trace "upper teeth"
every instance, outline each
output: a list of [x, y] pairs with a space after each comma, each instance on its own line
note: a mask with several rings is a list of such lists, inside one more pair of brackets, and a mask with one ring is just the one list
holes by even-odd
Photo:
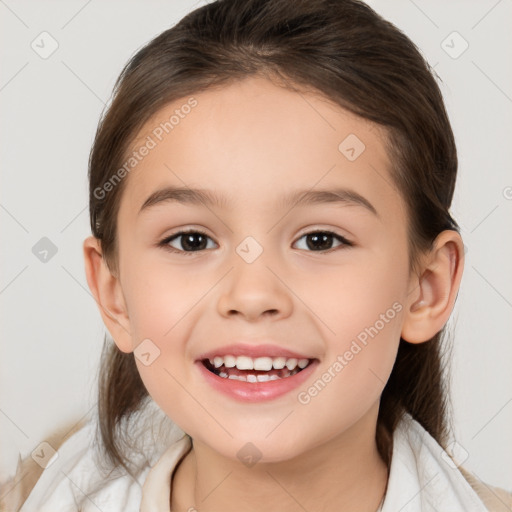
[[240, 370], [251, 370], [270, 371], [272, 368], [277, 369], [281, 369], [286, 366], [290, 371], [296, 368], [297, 366], [302, 369], [308, 365], [310, 359], [303, 359], [279, 357], [272, 358], [270, 357], [263, 357], [253, 358], [246, 356], [240, 356], [236, 357], [231, 355], [227, 355], [223, 357], [217, 356], [210, 360], [211, 365], [212, 364], [217, 368], [223, 365], [227, 368], [235, 367]]

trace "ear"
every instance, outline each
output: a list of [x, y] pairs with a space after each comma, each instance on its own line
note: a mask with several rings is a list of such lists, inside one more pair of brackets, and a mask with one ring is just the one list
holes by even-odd
[[420, 275], [414, 277], [411, 281], [411, 290], [407, 304], [401, 336], [406, 341], [413, 343], [421, 343], [429, 340], [441, 330], [448, 320], [454, 306], [463, 272], [464, 260], [464, 246], [460, 236], [455, 230], [445, 230], [437, 236], [432, 249], [426, 257]]
[[123, 352], [128, 353], [133, 351], [132, 339], [130, 333], [130, 323], [126, 305], [119, 279], [109, 269], [103, 257], [100, 240], [93, 236], [89, 236], [83, 243], [85, 270], [88, 284], [100, 311], [104, 323], [117, 346]]

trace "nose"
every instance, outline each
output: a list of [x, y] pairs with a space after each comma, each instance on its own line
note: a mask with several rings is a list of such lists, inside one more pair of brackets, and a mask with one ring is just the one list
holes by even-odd
[[227, 318], [235, 316], [239, 316], [250, 322], [254, 322], [262, 318], [272, 318], [276, 320], [285, 318], [291, 315], [293, 307], [292, 293], [286, 284], [286, 280], [275, 264], [271, 266], [268, 265], [263, 254], [256, 260], [251, 263], [246, 262], [236, 254], [232, 261], [234, 265], [221, 284], [221, 293], [218, 299], [217, 308], [220, 315]]

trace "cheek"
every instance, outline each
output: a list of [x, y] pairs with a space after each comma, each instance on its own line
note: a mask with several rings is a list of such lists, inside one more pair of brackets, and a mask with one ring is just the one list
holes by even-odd
[[181, 399], [186, 397], [180, 384], [186, 381], [188, 373], [185, 363], [188, 359], [189, 346], [187, 342], [193, 330], [194, 316], [197, 312], [198, 301], [205, 294], [205, 283], [192, 281], [189, 276], [163, 264], [158, 264], [139, 255], [133, 258], [132, 265], [127, 265], [123, 287], [129, 313], [130, 329], [136, 363], [142, 380], [151, 396], [161, 405], [169, 396], [173, 397], [173, 407], [179, 410]]
[[360, 310], [357, 303], [351, 302], [347, 303], [347, 310], [340, 314], [335, 325], [336, 335], [330, 335], [327, 352], [321, 363], [314, 379], [305, 387], [298, 391], [297, 400], [300, 405], [322, 428], [326, 429], [325, 436], [333, 436], [341, 430], [347, 429], [360, 418], [379, 400], [394, 365], [399, 344], [403, 309], [399, 301], [388, 302], [387, 296], [383, 303], [376, 302], [364, 304], [367, 309]]
[[173, 336], [175, 328], [181, 320], [185, 318], [204, 293], [204, 285], [195, 284], [183, 273], [165, 265], [156, 265], [140, 257], [136, 266], [131, 269], [123, 286], [126, 295], [134, 345], [138, 344], [141, 339], [148, 338], [158, 340], [165, 340]]
[[[359, 264], [324, 276], [320, 275], [309, 282], [312, 302], [308, 302], [312, 310], [319, 313], [320, 320], [317, 324], [322, 331], [326, 342], [326, 353], [319, 370], [319, 378], [310, 390], [304, 389], [303, 403], [314, 400], [331, 412], [342, 416], [349, 410], [364, 410], [379, 397], [392, 370], [399, 345], [407, 286], [407, 261], [389, 253], [360, 259]], [[337, 404], [335, 412], [328, 408], [333, 402]]]
[[365, 336], [368, 337], [368, 330], [375, 334], [375, 326], [380, 337], [389, 339], [399, 337], [401, 330], [401, 312], [404, 306], [408, 281], [406, 260], [390, 253], [373, 254], [361, 251], [355, 264], [342, 265], [304, 273], [304, 278], [297, 282], [294, 289], [298, 296], [304, 297], [304, 301], [315, 314], [318, 326], [324, 334], [326, 340], [331, 340], [330, 346], [335, 350], [342, 351], [351, 340], [358, 338], [364, 342]]

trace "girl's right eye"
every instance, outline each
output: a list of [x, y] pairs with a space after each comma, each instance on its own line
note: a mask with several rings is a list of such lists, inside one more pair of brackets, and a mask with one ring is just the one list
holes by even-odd
[[[193, 230], [181, 231], [166, 238], [159, 243], [159, 245], [173, 253], [181, 253], [191, 255], [191, 254], [205, 249], [204, 242], [208, 238], [212, 239], [207, 234], [199, 230], [195, 229]], [[183, 249], [174, 248], [170, 243], [180, 239], [181, 237], [181, 241], [179, 244]]]

